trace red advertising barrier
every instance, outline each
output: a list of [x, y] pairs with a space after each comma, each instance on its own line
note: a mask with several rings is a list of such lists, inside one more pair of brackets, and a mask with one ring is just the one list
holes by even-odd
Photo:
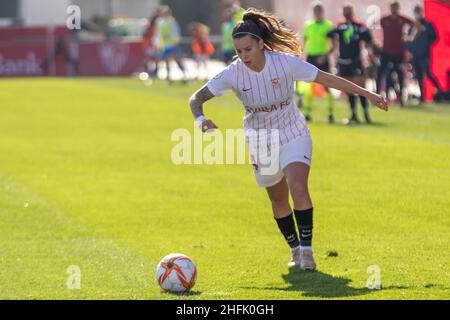
[[0, 76], [38, 76], [43, 75], [41, 64], [46, 56], [48, 51], [45, 45], [14, 45], [8, 46], [4, 45], [0, 45]]
[[67, 66], [61, 54], [53, 55], [55, 47], [62, 43], [67, 43], [70, 37], [69, 30], [64, 27], [46, 28], [48, 27], [9, 27], [7, 28], [0, 28], [0, 76], [40, 76], [45, 75], [43, 63], [50, 56], [54, 56], [52, 63], [48, 65], [48, 73], [54, 75], [67, 75]]
[[[426, 19], [430, 21], [434, 26], [438, 35], [438, 42], [432, 47], [431, 66], [431, 72], [436, 76], [437, 80], [444, 90], [450, 89], [450, 60], [448, 56], [450, 55], [450, 25], [449, 21], [450, 13], [450, 0], [425, 0], [424, 5]], [[427, 101], [432, 100], [435, 90], [435, 89], [430, 80], [426, 77], [425, 84], [425, 97]]]
[[62, 76], [75, 75], [88, 76], [129, 75], [137, 71], [144, 58], [143, 43], [139, 41], [129, 42], [114, 41], [102, 42], [78, 42], [71, 39], [70, 31], [64, 27], [50, 28], [14, 28], [0, 28], [0, 77], [11, 76], [40, 76], [49, 75]]
[[105, 42], [103, 43], [94, 42], [90, 43], [81, 43], [79, 46], [80, 75], [90, 76], [113, 75], [129, 75], [137, 71], [145, 56], [142, 44], [141, 42]]

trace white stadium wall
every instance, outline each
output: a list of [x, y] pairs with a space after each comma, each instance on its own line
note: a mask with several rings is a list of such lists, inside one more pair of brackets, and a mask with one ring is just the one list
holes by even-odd
[[20, 14], [21, 20], [25, 26], [37, 26], [60, 25], [64, 25], [66, 21], [67, 15], [66, 11], [68, 6], [71, 4], [71, 0], [20, 0]]
[[90, 19], [95, 14], [107, 15], [111, 12], [115, 16], [121, 16], [131, 18], [148, 18], [153, 11], [159, 6], [160, 2], [159, 0], [73, 0], [70, 2], [81, 7], [83, 19]]
[[19, 0], [20, 20], [24, 26], [37, 26], [60, 25], [65, 25], [67, 17], [66, 9], [72, 4], [77, 5], [81, 8], [81, 15], [83, 20], [88, 20], [95, 14], [100, 14], [105, 15], [111, 12], [115, 16], [120, 16], [134, 18], [147, 18], [157, 7], [160, 4], [160, 0]]

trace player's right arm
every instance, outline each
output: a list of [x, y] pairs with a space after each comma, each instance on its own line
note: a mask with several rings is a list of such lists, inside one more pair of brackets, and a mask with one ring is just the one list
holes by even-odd
[[192, 112], [197, 122], [201, 123], [201, 127], [203, 132], [217, 128], [218, 128], [212, 121], [206, 119], [203, 113], [203, 104], [214, 97], [219, 96], [233, 89], [233, 75], [232, 66], [230, 65], [212, 79], [208, 81], [209, 82], [192, 95], [189, 101]]
[[190, 97], [189, 102], [192, 114], [193, 114], [197, 122], [201, 123], [201, 128], [203, 132], [214, 129], [219, 128], [210, 120], [206, 119], [203, 113], [203, 104], [214, 97], [214, 94], [208, 89], [207, 85], [205, 85], [197, 91]]

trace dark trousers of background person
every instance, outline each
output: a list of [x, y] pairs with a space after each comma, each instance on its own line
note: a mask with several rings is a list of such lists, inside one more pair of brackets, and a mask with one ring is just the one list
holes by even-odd
[[415, 74], [419, 85], [421, 97], [420, 95], [420, 101], [424, 102], [424, 78], [426, 74], [438, 91], [442, 91], [440, 86], [433, 74], [431, 73], [430, 66], [430, 62], [429, 58], [424, 57], [426, 58], [414, 59], [412, 61], [412, 65], [415, 71]]
[[235, 54], [234, 48], [233, 50], [227, 50], [223, 51], [223, 63], [224, 61], [227, 65], [230, 64], [233, 60], [233, 58]]
[[399, 99], [403, 96], [404, 78], [403, 70], [401, 68], [403, 61], [403, 55], [395, 55], [383, 53], [381, 57], [381, 65], [379, 66], [377, 79], [376, 83], [377, 87], [377, 93], [380, 93], [382, 80], [386, 75], [386, 96], [390, 87], [394, 88], [393, 80], [392, 75], [394, 71], [397, 75], [399, 84], [399, 92], [395, 92], [400, 95]]

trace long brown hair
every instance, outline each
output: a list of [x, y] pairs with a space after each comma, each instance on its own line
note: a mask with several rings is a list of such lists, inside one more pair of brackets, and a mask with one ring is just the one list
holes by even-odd
[[284, 22], [273, 15], [263, 10], [259, 10], [255, 8], [249, 8], [244, 12], [243, 19], [244, 20], [237, 23], [233, 30], [233, 38], [237, 39], [249, 34], [257, 40], [262, 39], [266, 50], [287, 53], [296, 56], [300, 56], [302, 50], [296, 33], [287, 27]]

